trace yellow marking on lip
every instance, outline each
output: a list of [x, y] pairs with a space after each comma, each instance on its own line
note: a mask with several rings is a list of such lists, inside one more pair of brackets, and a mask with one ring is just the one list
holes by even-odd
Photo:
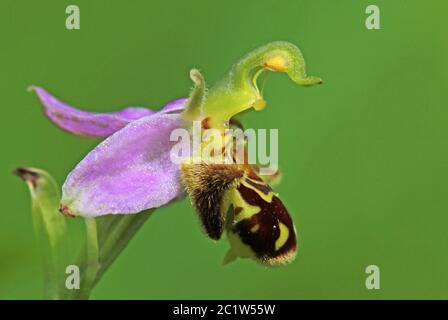
[[260, 226], [261, 225], [257, 224], [253, 226], [250, 230], [251, 233], [254, 233], [258, 231], [260, 227]]
[[[274, 194], [271, 190], [267, 195], [262, 192], [254, 186], [248, 183], [243, 179], [242, 178], [241, 182], [244, 186], [254, 191], [265, 201], [271, 204]], [[252, 180], [254, 179], [247, 178], [249, 179], [255, 183], [259, 184], [263, 184], [263, 182]]]
[[256, 214], [260, 212], [261, 210], [259, 207], [250, 205], [244, 200], [240, 194], [236, 189], [232, 189], [227, 192], [225, 196], [226, 198], [224, 201], [227, 203], [231, 203], [234, 207], [234, 208], [238, 207], [242, 207], [242, 211], [235, 215], [234, 218], [235, 222], [238, 222], [245, 219], [249, 218]]
[[285, 244], [289, 237], [289, 231], [287, 227], [283, 223], [279, 222], [280, 235], [279, 236], [275, 243], [275, 250], [277, 251]]

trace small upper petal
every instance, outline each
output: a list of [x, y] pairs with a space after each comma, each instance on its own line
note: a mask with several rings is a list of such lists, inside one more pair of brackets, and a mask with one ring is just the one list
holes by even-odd
[[170, 135], [173, 130], [183, 126], [180, 114], [156, 113], [135, 121], [107, 138], [88, 154], [75, 168], [68, 176], [63, 186], [63, 194], [61, 202], [62, 210], [71, 214], [91, 217], [109, 214], [117, 214], [136, 213], [147, 209], [161, 206], [182, 195], [183, 191], [180, 181], [179, 165], [171, 161], [170, 156], [171, 147], [177, 142], [170, 141]]
[[43, 110], [48, 119], [61, 128], [73, 134], [87, 137], [104, 138], [109, 136], [115, 132], [121, 129], [131, 122], [146, 116], [151, 115], [157, 112], [171, 113], [180, 112], [183, 108], [185, 103], [185, 99], [177, 99], [168, 104], [160, 111], [156, 111], [140, 107], [128, 107], [117, 112], [101, 113], [88, 112], [79, 110], [59, 100], [50, 94], [45, 89], [38, 87], [32, 87], [43, 105]]

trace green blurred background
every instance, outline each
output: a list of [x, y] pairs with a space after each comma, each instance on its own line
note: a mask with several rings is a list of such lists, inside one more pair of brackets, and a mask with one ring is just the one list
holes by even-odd
[[[28, 189], [11, 172], [16, 166], [33, 166], [47, 169], [61, 183], [73, 167], [98, 141], [78, 138], [60, 131], [43, 117], [36, 97], [25, 90], [29, 84], [41, 85], [65, 101], [89, 111], [115, 111], [127, 105], [162, 106], [170, 100], [188, 95], [191, 84], [187, 74], [191, 67], [200, 68], [209, 84], [218, 80], [232, 63], [256, 46], [275, 40], [288, 40], [298, 45], [305, 55], [309, 73], [324, 78], [324, 86], [304, 89], [296, 86], [281, 74], [270, 75], [265, 91], [268, 106], [263, 112], [247, 114], [245, 125], [261, 128], [279, 128], [279, 161], [285, 177], [277, 190], [295, 220], [301, 245], [296, 261], [285, 267], [269, 269], [243, 259], [224, 267], [220, 264], [229, 244], [224, 240], [214, 244], [202, 234], [196, 217], [187, 200], [157, 210], [97, 286], [92, 298], [183, 299], [259, 298], [300, 299], [323, 298], [448, 298], [448, 201], [446, 183], [448, 176], [447, 44], [446, 3], [439, 1], [382, 0], [368, 1], [266, 1], [113, 1], [99, 0], [55, 1], [20, 1], [2, 0], [0, 4], [2, 155], [0, 161], [2, 211], [0, 215], [0, 298], [41, 298], [41, 274], [31, 220]], [[81, 29], [73, 32], [65, 29], [65, 7], [70, 4], [80, 5]], [[381, 8], [381, 30], [367, 30], [364, 25], [366, 7], [374, 3]], [[371, 264], [379, 265], [381, 272], [381, 290], [365, 289], [365, 267]], [[69, 221], [73, 248], [79, 245], [83, 225], [80, 218]]]

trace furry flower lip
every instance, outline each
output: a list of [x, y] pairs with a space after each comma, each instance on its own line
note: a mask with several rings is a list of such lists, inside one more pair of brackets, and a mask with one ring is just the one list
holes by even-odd
[[71, 216], [96, 217], [111, 214], [133, 214], [149, 209], [163, 206], [188, 194], [206, 235], [217, 241], [225, 231], [231, 247], [224, 259], [225, 263], [241, 258], [251, 258], [265, 265], [280, 265], [293, 261], [297, 250], [296, 230], [286, 207], [268, 184], [275, 181], [278, 174], [271, 176], [262, 176], [256, 165], [250, 164], [236, 152], [231, 155], [232, 162], [216, 163], [217, 154], [212, 152], [204, 157], [202, 151], [213, 146], [213, 140], [203, 141], [197, 151], [202, 153], [200, 161], [194, 161], [198, 155], [194, 154], [184, 159], [180, 165], [170, 161], [170, 152], [175, 142], [170, 140], [170, 133], [177, 128], [191, 129], [193, 121], [200, 121], [204, 129], [218, 129], [224, 142], [232, 138], [224, 133], [234, 123], [239, 123], [235, 116], [249, 109], [262, 110], [267, 106], [257, 83], [258, 76], [266, 72], [277, 72], [286, 73], [292, 81], [301, 86], [310, 86], [322, 83], [320, 78], [307, 76], [301, 50], [291, 43], [279, 41], [270, 43], [253, 50], [232, 66], [223, 79], [208, 89], [199, 70], [194, 69], [189, 73], [194, 85], [189, 98], [174, 100], [158, 111], [137, 107], [129, 107], [117, 112], [105, 113], [94, 113], [79, 110], [62, 102], [42, 88], [35, 86], [31, 87], [42, 103], [44, 113], [51, 122], [68, 132], [80, 136], [105, 139], [85, 156], [69, 174], [63, 186], [60, 210], [64, 215]]

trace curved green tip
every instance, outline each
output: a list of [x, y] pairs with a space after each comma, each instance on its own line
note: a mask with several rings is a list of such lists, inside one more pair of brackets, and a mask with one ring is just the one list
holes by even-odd
[[234, 65], [223, 79], [209, 90], [206, 99], [204, 95], [201, 104], [202, 115], [213, 119], [214, 124], [219, 126], [222, 123], [226, 123], [234, 115], [250, 108], [260, 110], [264, 108], [266, 104], [260, 91], [257, 86], [257, 79], [262, 72], [269, 71], [286, 73], [292, 81], [302, 86], [310, 86], [322, 83], [322, 79], [317, 77], [307, 76], [305, 66], [305, 61], [299, 48], [288, 42], [280, 41], [266, 44], [250, 52]]

